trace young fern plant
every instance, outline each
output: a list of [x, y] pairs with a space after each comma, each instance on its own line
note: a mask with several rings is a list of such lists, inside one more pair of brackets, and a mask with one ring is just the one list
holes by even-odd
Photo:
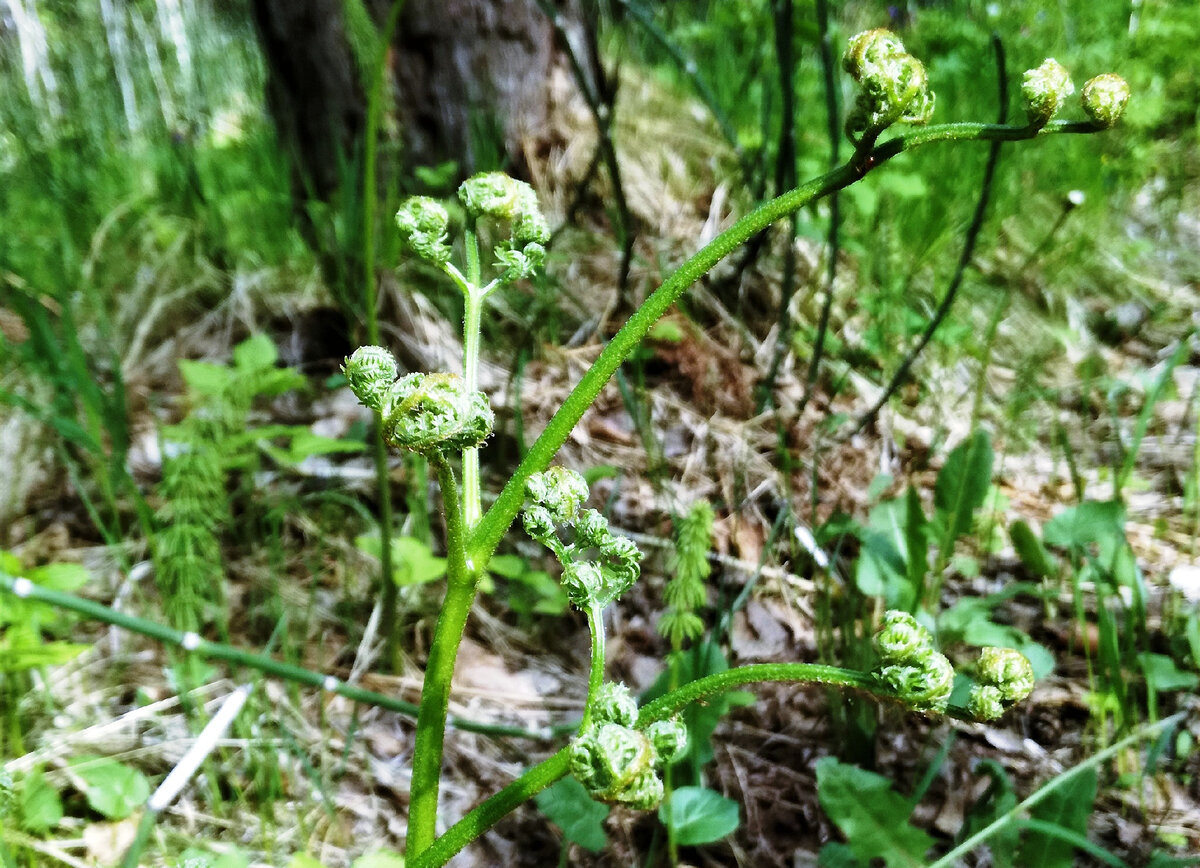
[[[419, 197], [406, 201], [396, 218], [407, 247], [445, 272], [464, 293], [463, 372], [398, 376], [392, 355], [380, 347], [362, 347], [348, 359], [344, 371], [359, 400], [380, 412], [387, 442], [427, 455], [442, 487], [449, 583], [430, 649], [417, 724], [406, 856], [410, 868], [442, 865], [501, 818], [566, 773], [573, 774], [594, 798], [642, 809], [654, 808], [663, 796], [662, 769], [685, 748], [686, 731], [675, 716], [690, 703], [754, 682], [780, 681], [852, 687], [903, 703], [914, 711], [977, 720], [993, 719], [1030, 693], [1034, 681], [1029, 661], [1011, 649], [984, 648], [966, 707], [949, 705], [955, 672], [926, 629], [906, 612], [887, 612], [875, 640], [880, 664], [870, 673], [807, 663], [753, 664], [713, 674], [681, 686], [638, 710], [626, 687], [604, 681], [605, 651], [603, 610], [638, 579], [640, 554], [630, 540], [613, 534], [602, 514], [582, 507], [589, 493], [582, 476], [549, 463], [603, 386], [669, 307], [703, 274], [773, 222], [859, 179], [905, 150], [937, 142], [1030, 139], [1047, 134], [1092, 133], [1113, 126], [1129, 98], [1128, 86], [1115, 75], [1100, 76], [1083, 87], [1084, 122], [1053, 120], [1073, 90], [1069, 75], [1052, 59], [1025, 74], [1022, 90], [1028, 121], [1017, 125], [968, 123], [927, 126], [936, 103], [923, 65], [887, 30], [871, 30], [851, 39], [842, 63], [861, 88], [845, 128], [856, 149], [847, 163], [757, 208], [707, 244], [652, 293], [606, 347], [545, 428], [485, 515], [480, 506], [478, 447], [490, 433], [493, 418], [487, 399], [476, 388], [482, 306], [490, 293], [541, 268], [549, 232], [531, 187], [494, 172], [466, 180], [458, 192], [466, 213], [460, 263], [453, 262], [448, 211], [435, 200]], [[436, 835], [438, 796], [450, 682], [467, 617], [488, 560], [513, 521], [522, 511], [525, 530], [553, 553], [562, 566], [561, 583], [571, 602], [585, 614], [592, 639], [586, 708], [575, 740], [467, 814], [440, 837]], [[478, 231], [482, 221], [510, 232], [494, 250], [493, 277], [484, 283]], [[690, 635], [688, 593], [672, 603], [673, 645]], [[882, 133], [899, 122], [920, 127], [878, 143]], [[461, 485], [450, 463], [455, 452], [461, 457]]]
[[[582, 507], [589, 494], [581, 476], [549, 464], [604, 385], [666, 311], [705, 273], [771, 224], [856, 181], [906, 150], [941, 142], [1016, 141], [1056, 134], [1089, 134], [1113, 127], [1129, 99], [1129, 89], [1117, 75], [1097, 76], [1082, 88], [1083, 121], [1054, 120], [1073, 88], [1069, 76], [1052, 60], [1026, 74], [1022, 90], [1028, 121], [1016, 125], [972, 123], [921, 126], [878, 141], [894, 123], [926, 124], [935, 102], [924, 68], [893, 34], [877, 29], [852, 38], [843, 64], [862, 88], [846, 127], [856, 150], [846, 163], [758, 207], [709, 242], [666, 279], [610, 341], [538, 437], [486, 513], [482, 512], [477, 449], [490, 433], [494, 419], [487, 399], [476, 388], [482, 306], [492, 292], [541, 268], [549, 232], [531, 187], [494, 172], [470, 178], [459, 191], [466, 212], [459, 263], [452, 262], [449, 213], [431, 198], [411, 199], [400, 208], [396, 222], [411, 251], [441, 268], [465, 294], [463, 371], [399, 375], [392, 354], [379, 347], [361, 347], [346, 361], [346, 376], [360, 401], [379, 412], [387, 443], [425, 456], [438, 477], [446, 531], [447, 591], [431, 643], [417, 719], [406, 852], [408, 868], [440, 867], [517, 807], [566, 774], [573, 774], [594, 797], [640, 809], [651, 809], [663, 795], [662, 770], [685, 749], [685, 734], [676, 717], [687, 706], [752, 683], [777, 682], [848, 687], [901, 703], [917, 712], [971, 720], [992, 719], [1030, 694], [1034, 680], [1028, 660], [1012, 650], [984, 648], [975, 669], [975, 684], [964, 707], [950, 705], [953, 665], [935, 648], [933, 637], [910, 614], [888, 611], [876, 636], [877, 666], [868, 672], [810, 663], [751, 664], [705, 675], [638, 708], [625, 687], [605, 681], [604, 609], [638, 580], [640, 553], [629, 540], [614, 534], [600, 514]], [[512, 523], [523, 510], [525, 528], [559, 559], [565, 593], [587, 618], [592, 640], [587, 704], [576, 738], [437, 835], [439, 785], [451, 680], [466, 621], [489, 560]], [[249, 667], [402, 712], [403, 705], [313, 672], [206, 640], [193, 631], [172, 630], [0, 571], [0, 590], [132, 629], [191, 653]], [[484, 281], [479, 224], [508, 237], [495, 246], [490, 280]], [[684, 612], [683, 599], [671, 603]]]

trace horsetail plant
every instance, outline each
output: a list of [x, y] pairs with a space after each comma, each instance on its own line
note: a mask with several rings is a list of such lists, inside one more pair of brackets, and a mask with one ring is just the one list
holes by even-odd
[[[400, 375], [391, 353], [377, 345], [359, 348], [344, 365], [347, 378], [359, 401], [378, 412], [387, 444], [426, 456], [439, 481], [446, 534], [447, 590], [431, 643], [417, 717], [406, 847], [407, 868], [440, 867], [513, 810], [564, 775], [572, 774], [593, 797], [639, 809], [653, 808], [662, 797], [662, 770], [686, 748], [686, 733], [675, 717], [690, 704], [755, 682], [784, 682], [848, 687], [899, 702], [917, 712], [970, 720], [991, 719], [1028, 695], [1034, 684], [1027, 659], [1008, 649], [984, 649], [967, 706], [949, 703], [955, 672], [927, 630], [903, 612], [887, 612], [876, 637], [878, 667], [868, 672], [810, 663], [750, 664], [703, 676], [638, 708], [627, 687], [605, 680], [604, 609], [638, 580], [641, 554], [630, 540], [613, 532], [602, 514], [584, 507], [589, 489], [578, 474], [550, 463], [605, 384], [665, 312], [704, 274], [774, 222], [863, 178], [904, 151], [940, 142], [1015, 141], [1059, 134], [1090, 134], [1113, 126], [1127, 103], [1128, 87], [1114, 75], [1093, 79], [1083, 88], [1084, 121], [1055, 120], [1072, 88], [1069, 76], [1053, 60], [1026, 74], [1023, 91], [1028, 121], [1020, 124], [961, 123], [929, 125], [936, 101], [925, 68], [890, 31], [873, 29], [851, 39], [842, 63], [861, 88], [845, 128], [856, 149], [848, 161], [753, 210], [705, 245], [651, 293], [608, 344], [564, 401], [485, 513], [482, 509], [478, 449], [492, 431], [493, 413], [477, 382], [482, 306], [491, 293], [540, 270], [550, 232], [531, 187], [495, 172], [470, 177], [458, 191], [466, 219], [458, 228], [444, 205], [427, 197], [408, 199], [396, 215], [398, 230], [410, 251], [445, 273], [462, 291], [465, 303], [462, 371]], [[438, 834], [438, 801], [451, 681], [466, 622], [489, 560], [519, 513], [527, 533], [547, 547], [561, 564], [564, 592], [586, 617], [592, 640], [586, 706], [574, 740]], [[0, 591], [49, 602], [177, 644], [181, 648], [383, 705], [372, 696], [317, 674], [146, 622], [0, 572]], [[480, 247], [481, 228], [496, 239], [487, 280]], [[898, 123], [920, 125], [879, 142], [879, 137]]]

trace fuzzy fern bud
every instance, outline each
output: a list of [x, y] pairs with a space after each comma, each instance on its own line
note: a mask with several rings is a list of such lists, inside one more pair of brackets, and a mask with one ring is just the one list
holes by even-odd
[[555, 523], [567, 522], [574, 518], [580, 505], [588, 498], [589, 490], [586, 482], [579, 473], [564, 467], [556, 466], [530, 476], [526, 483], [526, 495], [535, 505], [544, 507], [548, 510]]
[[679, 717], [673, 717], [667, 720], [655, 722], [647, 728], [646, 733], [654, 746], [661, 761], [666, 764], [671, 764], [682, 756], [687, 747], [688, 741], [687, 728]]
[[977, 666], [977, 678], [980, 684], [996, 687], [1005, 702], [1011, 703], [1020, 701], [1028, 697], [1036, 684], [1031, 662], [1020, 652], [1009, 648], [987, 647], [982, 649]]
[[490, 435], [494, 422], [494, 415], [483, 392], [467, 390], [461, 377], [454, 374], [428, 374], [414, 373], [401, 378], [391, 385], [384, 396], [380, 408], [383, 421], [383, 437], [390, 444], [419, 453], [440, 453], [477, 447]]
[[496, 267], [501, 273], [501, 280], [506, 283], [530, 277], [541, 268], [545, 260], [545, 249], [541, 244], [532, 242], [521, 248], [500, 246], [495, 249]]
[[604, 723], [590, 728], [573, 743], [570, 753], [570, 765], [572, 773], [594, 797], [607, 801], [619, 801], [619, 794], [647, 769], [652, 768], [655, 757], [653, 745], [644, 734], [633, 728], [613, 723]]
[[468, 214], [476, 220], [486, 216], [493, 219], [512, 220], [516, 215], [522, 197], [521, 187], [526, 186], [502, 172], [486, 172], [477, 174], [466, 180], [459, 187], [458, 196]]
[[990, 685], [975, 684], [969, 694], [966, 706], [968, 714], [977, 721], [987, 721], [996, 720], [1004, 714], [1006, 707], [999, 689]]
[[874, 640], [876, 649], [882, 659], [886, 662], [896, 662], [908, 659], [932, 649], [932, 638], [928, 630], [917, 622], [911, 614], [897, 610], [886, 611]]
[[638, 712], [637, 704], [628, 687], [621, 683], [613, 682], [605, 682], [598, 688], [592, 707], [592, 717], [598, 724], [613, 723], [628, 727], [636, 722]]
[[564, 565], [561, 576], [561, 585], [569, 601], [578, 608], [585, 611], [598, 604], [606, 595], [606, 582], [600, 567], [592, 562], [584, 561], [572, 561]]
[[607, 521], [601, 513], [593, 509], [588, 509], [580, 512], [574, 522], [574, 526], [577, 544], [583, 547], [599, 549], [612, 535]]
[[445, 208], [434, 199], [418, 195], [404, 201], [394, 217], [403, 240], [417, 255], [439, 266], [445, 265], [450, 259], [451, 251], [447, 241], [449, 215]]
[[343, 365], [342, 370], [348, 381], [351, 390], [363, 405], [378, 411], [381, 406], [389, 386], [396, 380], [398, 373], [397, 365], [394, 357], [388, 350], [377, 346], [365, 346], [357, 348]]
[[594, 799], [642, 810], [654, 809], [663, 798], [662, 767], [682, 757], [687, 745], [687, 730], [679, 718], [656, 722], [643, 731], [634, 728], [637, 714], [636, 704], [625, 685], [605, 683], [598, 691], [592, 707], [592, 722], [570, 747], [570, 771]]
[[540, 542], [546, 542], [554, 533], [556, 524], [552, 515], [549, 510], [542, 506], [534, 504], [525, 508], [522, 514], [522, 519], [525, 530], [531, 537]]
[[940, 713], [946, 710], [953, 687], [955, 674], [952, 665], [943, 654], [929, 649], [922, 655], [902, 664], [885, 665], [878, 670], [879, 677], [896, 692], [898, 698], [914, 710]]
[[646, 770], [636, 777], [620, 794], [618, 802], [635, 810], [648, 811], [653, 810], [659, 806], [664, 796], [665, 792], [663, 781], [651, 770]]
[[927, 74], [922, 63], [906, 51], [900, 39], [887, 29], [874, 29], [857, 34], [849, 41], [843, 59], [844, 67], [860, 86], [861, 91], [846, 121], [847, 134], [855, 140], [864, 135], [876, 135], [891, 124], [898, 122], [926, 124], [934, 111], [935, 97], [929, 88]]
[[897, 698], [915, 710], [921, 711], [942, 712], [946, 710], [953, 687], [955, 673], [948, 659], [934, 649], [932, 636], [910, 613], [892, 610], [886, 613], [875, 639], [876, 648], [881, 658], [881, 665], [876, 671], [877, 677], [897, 694]]
[[1097, 76], [1085, 83], [1081, 95], [1082, 107], [1089, 118], [1096, 126], [1107, 129], [1115, 125], [1123, 113], [1130, 98], [1130, 88], [1126, 81], [1119, 76], [1110, 73]]
[[1022, 96], [1026, 112], [1031, 124], [1037, 127], [1043, 126], [1055, 116], [1070, 95], [1074, 94], [1074, 87], [1068, 71], [1053, 58], [1046, 58], [1040, 66], [1024, 73], [1022, 85]]

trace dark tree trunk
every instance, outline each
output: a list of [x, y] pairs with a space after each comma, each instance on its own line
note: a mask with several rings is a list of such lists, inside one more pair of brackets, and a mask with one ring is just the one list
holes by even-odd
[[339, 164], [352, 154], [365, 124], [365, 101], [343, 25], [342, 0], [253, 0], [253, 10], [267, 70], [267, 98], [281, 139], [294, 156], [308, 194], [327, 201], [340, 182]]
[[[407, 0], [390, 57], [396, 90], [394, 103], [408, 165], [413, 166], [456, 160], [465, 173], [500, 158], [519, 168], [524, 145], [544, 126], [548, 94], [546, 85], [554, 58], [552, 28], [534, 0]], [[325, 200], [337, 189], [340, 178], [339, 164], [353, 155], [363, 131], [366, 100], [344, 27], [341, 0], [253, 0], [254, 14], [268, 72], [268, 100], [282, 140], [295, 155], [309, 194]], [[389, 0], [368, 0], [367, 6], [378, 22], [385, 19]]]
[[423, 165], [454, 158], [467, 171], [491, 167], [495, 149], [517, 166], [524, 146], [543, 129], [547, 113], [548, 81], [553, 58], [553, 28], [534, 0], [412, 0], [405, 8], [397, 40], [393, 67], [397, 84], [397, 109], [411, 165]]

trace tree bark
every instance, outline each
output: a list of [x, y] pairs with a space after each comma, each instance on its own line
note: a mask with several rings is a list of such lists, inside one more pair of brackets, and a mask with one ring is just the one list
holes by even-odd
[[341, 0], [253, 0], [253, 11], [267, 71], [267, 102], [282, 142], [292, 152], [309, 195], [327, 201], [340, 185], [340, 164], [351, 159], [365, 122], [365, 99], [344, 29]]
[[544, 128], [547, 115], [549, 73], [553, 62], [553, 28], [534, 0], [410, 0], [402, 18], [393, 68], [397, 85], [397, 108], [410, 164], [426, 165], [454, 158], [465, 172], [495, 168], [498, 156], [519, 170], [524, 146]]
[[[408, 166], [457, 161], [463, 174], [502, 163], [520, 172], [526, 142], [543, 128], [547, 113], [549, 72], [554, 61], [552, 28], [534, 0], [407, 0], [389, 59], [395, 88], [394, 105]], [[309, 195], [326, 200], [338, 189], [341, 164], [353, 156], [364, 128], [366, 99], [344, 27], [342, 0], [253, 0], [253, 11], [268, 73], [268, 102], [282, 140], [294, 154]], [[389, 0], [368, 0], [367, 7], [378, 23], [386, 18]]]

